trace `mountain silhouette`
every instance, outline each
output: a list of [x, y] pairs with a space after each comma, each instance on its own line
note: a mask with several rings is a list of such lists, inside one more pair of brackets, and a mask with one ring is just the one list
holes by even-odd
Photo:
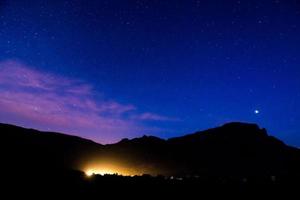
[[62, 169], [71, 169], [84, 171], [89, 164], [93, 162], [95, 163], [109, 160], [133, 171], [137, 174], [145, 174], [184, 177], [186, 176], [227, 177], [260, 177], [281, 176], [287, 173], [299, 173], [300, 161], [300, 151], [296, 148], [288, 146], [281, 141], [273, 137], [268, 135], [266, 129], [260, 129], [257, 125], [235, 122], [204, 131], [198, 132], [180, 137], [172, 138], [166, 140], [151, 136], [144, 136], [140, 138], [130, 139], [124, 139], [115, 144], [103, 145], [81, 138], [58, 133], [42, 132], [36, 130], [23, 128], [11, 125], [4, 124], [0, 124], [1, 140], [2, 151], [4, 155], [2, 159], [9, 171], [14, 168], [16, 173], [26, 169], [40, 171]]

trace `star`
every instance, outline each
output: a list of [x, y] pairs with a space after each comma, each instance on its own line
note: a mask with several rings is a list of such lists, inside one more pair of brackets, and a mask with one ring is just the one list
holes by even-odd
[[254, 110], [255, 115], [256, 114], [259, 114], [260, 112], [260, 111], [256, 109], [257, 110]]

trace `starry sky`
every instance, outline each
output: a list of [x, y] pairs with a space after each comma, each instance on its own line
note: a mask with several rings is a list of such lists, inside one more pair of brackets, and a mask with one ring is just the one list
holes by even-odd
[[269, 133], [294, 146], [300, 146], [300, 2], [296, 0], [185, 0], [94, 0], [50, 0], [0, 0], [0, 122], [14, 124], [47, 131], [58, 131], [80, 136], [102, 143], [113, 143], [125, 137], [132, 138], [146, 134], [167, 138], [218, 126], [231, 121], [254, 122], [267, 129]]

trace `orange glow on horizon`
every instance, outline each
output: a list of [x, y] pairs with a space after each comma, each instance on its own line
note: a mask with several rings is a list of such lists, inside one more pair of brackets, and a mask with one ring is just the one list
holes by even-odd
[[110, 164], [106, 163], [107, 164], [102, 163], [100, 164], [94, 164], [86, 167], [86, 168], [84, 171], [87, 176], [100, 175], [111, 175], [116, 174], [124, 176], [128, 176], [139, 175], [139, 173], [136, 173], [136, 171], [130, 168], [127, 168], [119, 164], [113, 163], [115, 164], [109, 163]]
[[113, 174], [119, 174], [119, 173], [110, 169], [103, 169], [99, 168], [101, 169], [89, 169], [85, 172], [87, 176], [98, 175]]

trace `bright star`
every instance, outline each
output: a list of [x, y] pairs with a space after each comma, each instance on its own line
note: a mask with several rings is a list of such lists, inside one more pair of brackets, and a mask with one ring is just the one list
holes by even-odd
[[261, 112], [258, 110], [254, 110], [255, 115], [256, 114], [259, 114]]

